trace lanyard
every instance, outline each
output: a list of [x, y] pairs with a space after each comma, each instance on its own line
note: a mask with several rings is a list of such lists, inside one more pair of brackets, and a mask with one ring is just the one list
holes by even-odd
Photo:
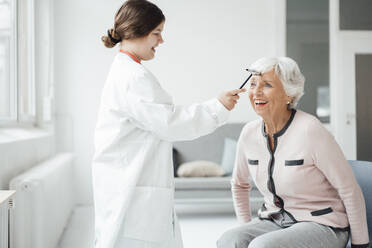
[[140, 64], [141, 64], [140, 60], [137, 59], [134, 55], [129, 52], [122, 49], [120, 49], [120, 52], [124, 53], [128, 55], [130, 57], [136, 62]]

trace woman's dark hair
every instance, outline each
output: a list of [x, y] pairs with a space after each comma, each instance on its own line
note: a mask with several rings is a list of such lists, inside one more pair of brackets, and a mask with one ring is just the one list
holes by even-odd
[[128, 0], [120, 7], [115, 16], [115, 20], [114, 27], [108, 30], [106, 35], [101, 38], [103, 42], [106, 47], [111, 48], [123, 40], [128, 40], [142, 37], [146, 36], [153, 30], [161, 23], [165, 20], [165, 17], [160, 9], [154, 4], [146, 0]]

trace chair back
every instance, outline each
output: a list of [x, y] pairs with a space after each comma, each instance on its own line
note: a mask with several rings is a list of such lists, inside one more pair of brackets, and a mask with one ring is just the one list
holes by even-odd
[[371, 242], [372, 238], [372, 204], [372, 162], [364, 161], [352, 160], [348, 161], [351, 166], [355, 176], [360, 186], [364, 196], [365, 200], [367, 218], [367, 222], [369, 231], [369, 238]]

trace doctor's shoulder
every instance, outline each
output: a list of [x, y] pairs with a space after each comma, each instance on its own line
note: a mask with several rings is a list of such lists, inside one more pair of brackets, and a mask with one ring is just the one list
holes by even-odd
[[107, 80], [112, 82], [116, 84], [120, 84], [121, 86], [125, 86], [132, 81], [135, 81], [136, 75], [143, 73], [143, 69], [140, 67], [124, 59], [118, 54], [114, 59], [108, 74]]

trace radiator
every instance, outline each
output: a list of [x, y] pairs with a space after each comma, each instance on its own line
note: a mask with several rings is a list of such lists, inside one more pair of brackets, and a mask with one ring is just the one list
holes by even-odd
[[72, 212], [75, 205], [74, 186], [72, 164], [73, 156], [70, 154], [60, 154], [36, 166], [22, 174], [12, 179], [10, 183], [10, 189], [16, 190], [15, 203], [16, 205], [13, 211], [13, 223], [12, 234], [10, 238], [11, 248], [56, 248], [60, 238]]
[[13, 191], [4, 191], [0, 190], [0, 248], [9, 248], [10, 244], [9, 243], [10, 216], [11, 210], [13, 206], [13, 201], [12, 197], [15, 192]]

